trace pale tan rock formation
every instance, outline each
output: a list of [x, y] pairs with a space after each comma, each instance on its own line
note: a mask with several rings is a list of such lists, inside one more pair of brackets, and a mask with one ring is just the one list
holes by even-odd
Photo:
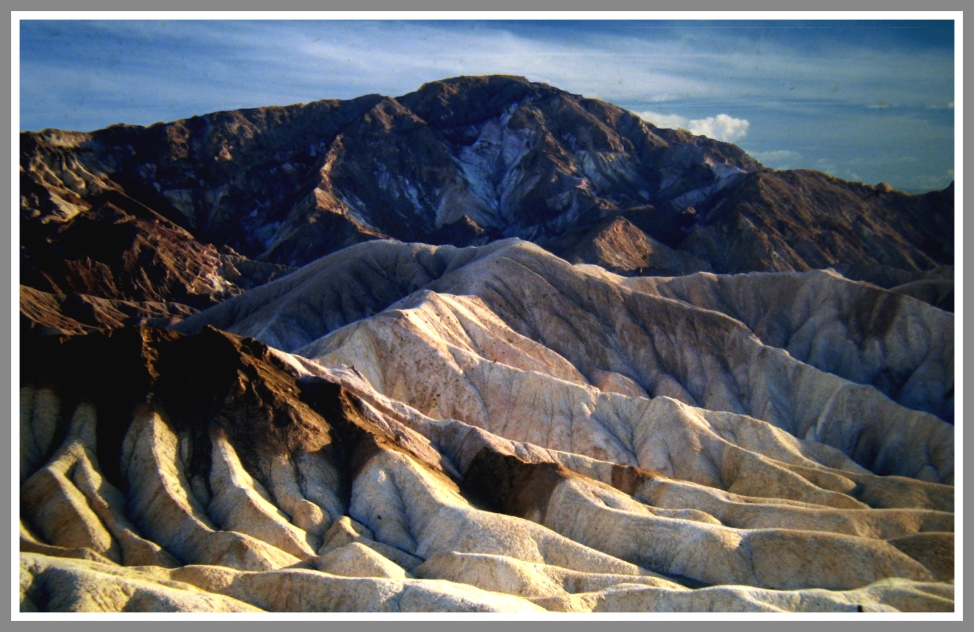
[[[581, 453], [633, 465], [634, 447], [619, 439], [635, 432], [630, 426], [640, 415], [631, 411], [622, 415], [629, 421], [617, 421], [618, 400], [585, 387], [615, 372], [653, 397], [664, 396], [710, 410], [742, 414], [771, 423], [791, 434], [839, 448], [862, 465], [878, 473], [917, 476], [934, 481], [952, 480], [953, 427], [923, 412], [897, 405], [877, 390], [820, 370], [758, 339], [743, 323], [717, 312], [627, 288], [605, 273], [590, 274], [521, 241], [492, 246], [456, 257], [466, 264], [412, 293], [374, 317], [356, 322], [296, 351], [321, 363], [352, 365], [362, 371], [379, 390], [438, 418], [456, 418], [490, 430], [503, 423], [513, 432], [544, 432], [560, 443], [545, 446], [570, 451], [566, 440], [593, 443]], [[230, 301], [214, 310], [218, 325], [259, 335], [276, 345], [284, 338], [297, 341], [289, 311], [298, 308], [304, 315], [317, 290], [308, 282], [275, 303], [280, 319], [290, 323], [285, 333], [248, 329], [247, 301]], [[916, 373], [915, 382], [949, 380], [953, 363], [946, 352]], [[547, 424], [518, 424], [516, 419], [537, 405], [558, 431], [549, 433]], [[574, 426], [581, 419], [611, 428], [611, 437]], [[371, 252], [387, 247], [400, 254], [417, 247], [367, 243], [358, 249]], [[491, 397], [485, 389], [530, 393], [528, 399]], [[936, 339], [940, 331], [928, 326], [915, 334], [921, 338]], [[852, 415], [870, 419], [866, 428], [844, 422]], [[221, 314], [238, 314], [243, 326], [227, 325]], [[185, 322], [190, 330], [211, 317], [205, 314]], [[262, 294], [261, 309], [268, 309], [264, 297], [281, 290], [270, 285]], [[326, 259], [316, 264], [322, 268], [344, 264]], [[511, 438], [533, 442], [535, 438], [520, 434]], [[910, 355], [909, 349], [895, 349], [890, 354]], [[435, 383], [420, 376], [437, 374]], [[439, 257], [453, 253], [432, 249]], [[417, 276], [402, 282], [418, 284]], [[575, 403], [592, 411], [580, 412]]]
[[[522, 241], [465, 249], [373, 242], [339, 253], [185, 321], [193, 336], [149, 328], [31, 342], [25, 347], [21, 397], [21, 606], [22, 610], [325, 611], [749, 611], [935, 611], [953, 609], [953, 426], [925, 409], [946, 403], [953, 372], [952, 346], [942, 339], [952, 322], [937, 308], [827, 273], [626, 280], [590, 266], [574, 266]], [[873, 374], [896, 373], [917, 386], [898, 401], [888, 398]], [[784, 289], [825, 299], [788, 312], [773, 301]], [[749, 291], [767, 319], [745, 313], [737, 301]], [[205, 326], [209, 323], [255, 335], [281, 349]], [[870, 301], [890, 322], [854, 306]], [[829, 366], [828, 348], [851, 349]], [[840, 375], [859, 366], [868, 376]]]

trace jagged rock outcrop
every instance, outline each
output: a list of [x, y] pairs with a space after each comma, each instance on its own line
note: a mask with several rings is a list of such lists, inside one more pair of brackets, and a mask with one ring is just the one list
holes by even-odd
[[149, 325], [162, 327], [170, 325], [198, 311], [183, 304], [171, 302], [133, 301], [100, 298], [82, 294], [52, 294], [21, 285], [20, 290], [21, 331], [39, 335], [60, 334], [75, 334], [113, 329], [125, 326]]
[[[826, 272], [626, 279], [594, 266], [570, 264], [525, 241], [509, 240], [469, 249], [376, 241], [349, 248], [184, 320], [173, 331], [126, 328], [83, 336], [28, 338], [21, 360], [21, 606], [23, 610], [568, 611], [925, 611], [953, 609], [953, 428], [946, 420], [953, 375], [950, 314], [914, 299]], [[209, 325], [263, 339], [242, 338]]]

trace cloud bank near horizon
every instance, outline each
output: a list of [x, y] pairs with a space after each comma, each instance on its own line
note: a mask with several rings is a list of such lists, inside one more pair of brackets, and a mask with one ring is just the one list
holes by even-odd
[[703, 135], [713, 139], [728, 142], [735, 142], [745, 137], [750, 124], [747, 120], [734, 118], [724, 113], [701, 119], [689, 119], [676, 114], [663, 114], [651, 111], [644, 111], [636, 113], [643, 119], [659, 127], [681, 128], [697, 135]]

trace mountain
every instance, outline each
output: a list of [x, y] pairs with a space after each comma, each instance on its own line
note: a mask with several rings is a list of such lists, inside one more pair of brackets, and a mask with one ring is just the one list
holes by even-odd
[[[286, 271], [353, 244], [380, 238], [466, 246], [512, 237], [532, 241], [573, 262], [595, 263], [622, 274], [681, 274], [691, 272], [798, 271], [831, 267], [889, 268], [909, 277], [903, 285], [953, 261], [953, 189], [920, 195], [843, 181], [810, 171], [777, 172], [766, 168], [733, 145], [654, 126], [615, 106], [515, 77], [461, 77], [432, 83], [402, 97], [365, 96], [357, 99], [224, 112], [147, 127], [121, 125], [90, 133], [50, 130], [21, 134], [21, 283], [44, 292], [133, 301], [176, 302], [198, 310]], [[911, 294], [939, 300], [944, 292], [927, 288]]]
[[955, 442], [953, 272], [953, 189], [916, 196], [812, 173], [770, 171], [732, 145], [652, 125], [612, 105], [513, 77], [465, 77], [427, 84], [414, 94], [221, 113], [146, 128], [119, 126], [87, 134], [50, 130], [21, 137], [20, 602], [21, 611], [358, 612], [835, 612], [954, 611]]

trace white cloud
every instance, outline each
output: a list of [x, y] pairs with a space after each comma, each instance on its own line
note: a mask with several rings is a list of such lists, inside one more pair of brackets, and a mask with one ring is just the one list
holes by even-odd
[[691, 120], [689, 130], [694, 133], [704, 135], [719, 140], [731, 142], [745, 137], [750, 124], [747, 120], [734, 118], [724, 114], [719, 114], [715, 117], [710, 117], [703, 119]]
[[682, 128], [698, 135], [704, 135], [717, 140], [732, 142], [745, 137], [750, 124], [746, 119], [738, 119], [725, 114], [720, 114], [702, 119], [688, 119], [682, 116], [673, 114], [668, 115], [650, 111], [636, 113], [645, 120], [652, 123], [658, 127], [669, 128]]

